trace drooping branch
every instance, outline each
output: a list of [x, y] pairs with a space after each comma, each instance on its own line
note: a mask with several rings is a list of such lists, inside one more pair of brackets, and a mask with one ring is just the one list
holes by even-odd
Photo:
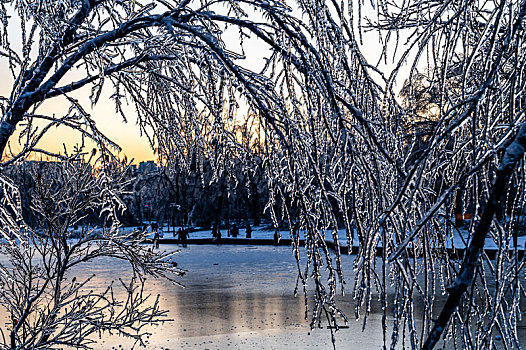
[[[190, 20], [193, 16], [178, 17], [182, 9], [178, 8], [158, 15], [140, 16], [125, 22], [115, 29], [99, 35], [82, 44], [78, 49], [64, 60], [56, 71], [44, 83], [43, 81], [51, 68], [55, 64], [60, 46], [69, 44], [73, 39], [75, 29], [87, 18], [90, 10], [96, 4], [86, 0], [83, 6], [71, 21], [71, 27], [66, 30], [63, 38], [43, 59], [41, 63], [35, 71], [27, 74], [27, 79], [31, 78], [0, 123], [0, 154], [3, 154], [9, 138], [13, 133], [16, 127], [30, 107], [48, 98], [48, 94], [72, 67], [77, 62], [105, 44], [124, 38], [134, 32], [151, 27], [165, 25], [168, 18], [180, 20], [184, 22]], [[137, 64], [137, 59], [130, 59], [107, 69], [112, 72]], [[78, 88], [94, 80], [89, 77], [75, 84], [70, 84], [68, 89]]]
[[66, 93], [71, 92], [77, 90], [94, 81], [101, 78], [101, 76], [107, 76], [138, 65], [141, 63], [155, 61], [168, 61], [180, 59], [176, 56], [160, 55], [147, 55], [145, 54], [129, 59], [117, 64], [112, 65], [104, 69], [103, 73], [100, 75], [94, 75], [66, 85], [61, 87], [52, 88], [46, 95], [46, 98], [50, 98], [62, 95]]
[[439, 340], [447, 325], [451, 316], [456, 310], [464, 293], [473, 283], [476, 269], [479, 264], [479, 259], [484, 246], [487, 234], [489, 231], [496, 211], [501, 207], [503, 195], [518, 162], [522, 157], [526, 148], [526, 122], [521, 127], [513, 142], [507, 148], [496, 176], [490, 196], [483, 211], [465, 255], [461, 268], [453, 283], [446, 288], [449, 294], [448, 298], [440, 314], [440, 315], [423, 346], [424, 350], [431, 350]]

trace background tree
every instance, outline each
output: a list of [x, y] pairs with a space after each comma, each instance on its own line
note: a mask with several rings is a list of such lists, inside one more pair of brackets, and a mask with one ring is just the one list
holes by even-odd
[[[20, 198], [16, 188], [2, 177], [3, 204], [1, 217], [3, 238], [0, 247], [2, 255], [8, 257], [8, 263], [0, 263], [0, 304], [10, 317], [7, 329], [1, 328], [3, 339], [2, 348], [9, 349], [27, 348], [36, 349], [49, 349], [58, 345], [79, 348], [90, 347], [95, 341], [93, 336], [105, 332], [115, 333], [134, 339], [135, 343], [144, 344], [146, 333], [144, 325], [160, 323], [167, 312], [159, 309], [156, 299], [142, 292], [146, 276], [169, 278], [175, 283], [174, 277], [183, 273], [170, 260], [168, 255], [154, 252], [142, 243], [146, 234], [139, 231], [123, 232], [116, 214], [124, 208], [119, 196], [127, 182], [123, 173], [117, 178], [110, 178], [102, 167], [95, 174], [91, 168], [100, 163], [78, 157], [48, 166], [45, 171], [33, 170], [32, 175], [33, 185], [31, 208], [38, 223], [37, 228], [26, 226], [21, 218]], [[127, 297], [123, 300], [115, 299], [113, 290], [120, 287], [109, 283], [107, 288], [99, 291], [87, 290], [86, 286], [94, 276], [79, 281], [71, 271], [104, 257], [126, 260], [135, 274], [131, 281], [120, 281]], [[106, 224], [77, 232], [72, 228], [93, 211], [99, 212]]]

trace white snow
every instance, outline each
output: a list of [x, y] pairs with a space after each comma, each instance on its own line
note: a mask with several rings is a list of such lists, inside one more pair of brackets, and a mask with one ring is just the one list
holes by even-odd
[[[453, 231], [453, 237], [445, 237], [445, 241], [448, 248], [462, 249], [466, 247], [466, 242], [469, 243], [469, 232], [466, 228]], [[273, 240], [275, 230], [267, 227], [252, 227], [252, 239], [260, 239]], [[205, 230], [199, 229], [196, 231], [189, 233], [189, 239], [207, 239], [212, 238], [212, 231], [209, 229]], [[169, 228], [165, 226], [161, 230], [161, 238], [177, 238], [177, 231], [179, 227], [175, 227], [175, 234], [172, 227]], [[493, 238], [490, 236], [486, 237], [485, 249], [499, 249], [496, 241], [497, 237]], [[346, 231], [340, 228], [338, 235], [340, 246], [347, 247], [348, 243]], [[517, 248], [520, 250], [525, 250], [526, 236], [519, 236], [517, 239]], [[290, 239], [290, 231], [286, 230], [279, 230], [280, 237], [284, 239]], [[237, 238], [238, 239], [246, 239], [246, 228], [239, 228], [239, 234]], [[359, 239], [355, 230], [352, 247], [359, 247]], [[331, 231], [326, 231], [326, 242], [333, 242]], [[227, 229], [221, 229], [222, 238], [229, 238], [236, 239], [233, 236], [227, 237]], [[513, 245], [512, 241], [509, 237], [505, 239], [510, 240], [508, 249], [513, 249]], [[125, 231], [136, 229], [136, 227], [125, 227]], [[304, 231], [300, 231], [300, 239], [304, 239]], [[377, 247], [382, 247], [382, 243], [380, 240]], [[153, 239], [153, 232], [149, 237]]]

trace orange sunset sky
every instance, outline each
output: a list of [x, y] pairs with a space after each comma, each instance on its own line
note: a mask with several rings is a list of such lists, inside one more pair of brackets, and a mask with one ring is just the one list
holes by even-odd
[[[151, 160], [156, 158], [145, 135], [141, 135], [140, 129], [137, 123], [134, 107], [130, 105], [124, 108], [127, 119], [127, 123], [123, 121], [122, 117], [115, 112], [114, 103], [109, 99], [114, 89], [108, 80], [103, 88], [103, 92], [98, 103], [92, 107], [89, 97], [91, 87], [86, 87], [69, 95], [72, 97], [78, 99], [85, 110], [92, 115], [96, 123], [97, 128], [124, 150], [118, 155], [122, 158], [125, 154], [129, 160], [134, 159], [133, 163], [138, 163], [145, 160]], [[81, 141], [79, 133], [63, 126], [56, 129], [51, 129], [36, 147], [50, 151], [63, 153], [65, 143], [68, 150]], [[239, 63], [249, 69], [259, 71], [262, 66], [264, 57], [268, 55], [268, 50], [256, 39], [244, 39], [244, 51], [246, 55], [246, 59]], [[62, 97], [58, 97], [46, 101], [36, 112], [50, 116], [61, 117], [68, 111], [69, 103]], [[376, 62], [381, 51], [381, 44], [370, 45], [374, 42], [379, 42], [376, 33], [364, 33], [364, 44], [362, 48], [370, 62]], [[14, 79], [6, 64], [6, 59], [0, 59], [0, 96], [9, 97], [13, 84]], [[233, 51], [242, 52], [239, 46], [239, 34], [235, 29], [232, 33], [225, 32], [223, 38], [228, 47]], [[74, 71], [64, 77], [59, 84], [63, 85], [69, 81], [77, 80], [84, 76]], [[20, 36], [14, 24], [10, 36], [15, 48]], [[17, 137], [11, 137], [10, 144], [13, 150], [21, 149]], [[383, 68], [393, 68], [393, 62], [388, 62]], [[17, 133], [21, 128], [20, 124], [17, 128]]]

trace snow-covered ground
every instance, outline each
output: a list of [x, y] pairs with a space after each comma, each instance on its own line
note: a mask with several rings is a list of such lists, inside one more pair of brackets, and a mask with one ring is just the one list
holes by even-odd
[[[445, 237], [445, 242], [449, 248], [463, 249], [469, 241], [469, 232], [465, 229], [454, 231], [453, 237]], [[252, 239], [263, 239], [273, 241], [275, 230], [264, 226], [252, 228]], [[212, 230], [207, 230], [199, 229], [189, 234], [189, 239], [208, 239], [212, 238]], [[178, 227], [175, 228], [166, 226], [160, 229], [161, 237], [165, 239], [172, 238], [177, 238], [177, 233]], [[338, 238], [341, 246], [348, 247], [348, 238], [345, 230], [341, 229], [338, 232]], [[496, 241], [499, 238], [486, 237], [485, 249], [498, 249]], [[517, 240], [517, 248], [520, 250], [525, 250], [526, 236], [520, 236]], [[246, 228], [239, 228], [239, 234], [237, 239], [246, 239]], [[290, 239], [290, 231], [283, 230], [278, 232], [283, 239]], [[353, 247], [359, 247], [359, 237], [355, 231], [352, 243]], [[333, 242], [332, 232], [326, 231], [326, 241]], [[227, 230], [221, 230], [222, 238], [236, 238], [227, 236]], [[514, 249], [511, 239], [508, 245], [508, 249]], [[123, 230], [130, 231], [137, 228], [135, 227], [127, 227]], [[300, 232], [300, 239], [304, 239], [304, 232]], [[149, 237], [153, 238], [153, 232]], [[381, 242], [377, 246], [382, 247]]]

